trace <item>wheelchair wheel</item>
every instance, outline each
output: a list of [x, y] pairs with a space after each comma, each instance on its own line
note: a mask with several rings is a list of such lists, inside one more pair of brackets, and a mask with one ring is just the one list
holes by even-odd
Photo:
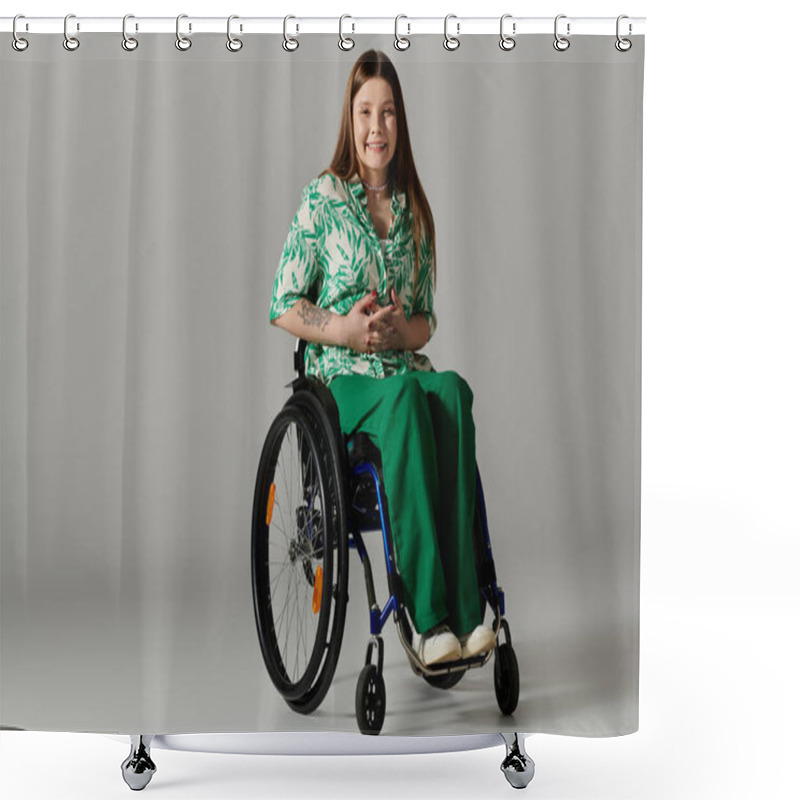
[[322, 414], [289, 401], [277, 416], [270, 429], [263, 448], [257, 476], [252, 523], [252, 579], [256, 619], [262, 655], [274, 685], [294, 710], [308, 714], [321, 704], [333, 678], [342, 642], [346, 608], [348, 552], [342, 484], [336, 444]]
[[376, 735], [380, 733], [385, 718], [386, 700], [385, 682], [378, 668], [373, 664], [365, 664], [359, 676], [356, 692], [356, 713], [358, 726], [361, 733], [368, 735]]
[[517, 660], [513, 648], [508, 641], [496, 647], [494, 670], [494, 680], [495, 692], [498, 706], [504, 715], [511, 715], [517, 707], [519, 696], [519, 673]]

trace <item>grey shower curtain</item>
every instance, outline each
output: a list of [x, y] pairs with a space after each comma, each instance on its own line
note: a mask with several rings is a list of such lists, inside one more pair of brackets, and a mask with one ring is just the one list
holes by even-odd
[[[123, 51], [118, 34], [83, 35], [79, 50], [67, 53], [58, 34], [33, 36], [26, 52], [1, 47], [0, 408], [0, 724], [24, 729], [156, 733], [222, 731], [357, 730], [353, 697], [370, 632], [362, 569], [352, 553], [346, 628], [339, 663], [328, 697], [310, 717], [294, 713], [275, 690], [264, 668], [254, 624], [250, 580], [250, 523], [256, 467], [266, 431], [290, 393], [293, 341], [268, 322], [272, 282], [302, 188], [332, 160], [348, 72], [359, 54], [372, 47], [388, 53], [400, 75], [416, 166], [432, 208], [438, 234], [437, 331], [425, 350], [438, 370], [457, 369], [473, 388], [477, 447], [495, 563], [520, 669], [520, 701], [512, 721], [500, 715], [494, 700], [491, 662], [445, 693], [414, 676], [390, 626], [386, 631], [387, 734], [459, 734], [509, 730], [600, 736], [630, 733], [638, 727], [641, 320], [641, 177], [643, 36], [625, 53], [614, 48], [615, 36], [574, 36], [567, 52], [555, 51], [552, 36], [519, 36], [515, 49], [503, 53], [495, 36], [468, 36], [450, 53], [437, 36], [417, 36], [407, 52], [396, 52], [392, 36], [360, 35], [352, 52], [341, 52], [336, 35], [303, 35], [297, 52], [285, 53], [278, 35], [252, 35], [238, 54], [227, 51], [223, 34], [196, 34], [190, 51], [178, 52], [173, 34], [142, 35], [137, 51]], [[367, 538], [382, 593], [380, 540]]]

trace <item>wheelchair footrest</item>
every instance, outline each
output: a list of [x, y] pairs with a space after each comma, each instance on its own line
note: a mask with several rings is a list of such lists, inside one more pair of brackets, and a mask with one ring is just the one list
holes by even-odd
[[483, 667], [489, 660], [493, 654], [493, 650], [464, 659], [431, 665], [423, 665], [415, 651], [407, 646], [406, 651], [413, 672], [418, 675], [432, 677], [445, 675], [456, 672], [464, 672], [471, 669]]
[[456, 661], [451, 661], [443, 663], [430, 665], [425, 668], [433, 674], [442, 674], [452, 671], [456, 671], [463, 667], [478, 666], [482, 665], [486, 659], [486, 652], [466, 659], [460, 659]]

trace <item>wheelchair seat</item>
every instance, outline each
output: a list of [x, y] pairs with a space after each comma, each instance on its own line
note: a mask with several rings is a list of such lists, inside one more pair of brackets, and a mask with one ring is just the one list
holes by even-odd
[[355, 467], [359, 462], [368, 461], [380, 467], [381, 463], [381, 456], [379, 448], [366, 433], [361, 432], [357, 432], [346, 439], [346, 447], [348, 458], [348, 462], [351, 468]]
[[[357, 432], [346, 439], [346, 447], [349, 469], [350, 509], [353, 523], [361, 530], [365, 531], [380, 528], [381, 520], [376, 483], [369, 470], [356, 469], [361, 465], [369, 464], [374, 467], [381, 487], [383, 479], [380, 450], [368, 435], [362, 432]], [[383, 522], [388, 526], [388, 519]]]

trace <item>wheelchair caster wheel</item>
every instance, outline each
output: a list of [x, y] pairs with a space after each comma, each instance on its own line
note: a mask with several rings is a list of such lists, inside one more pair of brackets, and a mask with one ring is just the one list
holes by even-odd
[[140, 791], [148, 785], [157, 768], [150, 756], [149, 744], [153, 736], [131, 736], [131, 751], [128, 757], [121, 765], [123, 778], [128, 786], [135, 791]]
[[519, 673], [517, 660], [513, 649], [510, 643], [503, 643], [496, 648], [494, 670], [494, 680], [496, 699], [501, 712], [505, 715], [511, 715], [517, 707], [519, 696]]
[[366, 664], [359, 675], [356, 692], [356, 713], [359, 730], [362, 734], [375, 735], [380, 733], [384, 722], [386, 703], [386, 696], [384, 679], [375, 665]]
[[520, 740], [518, 734], [501, 734], [506, 744], [507, 755], [501, 765], [501, 769], [510, 785], [517, 789], [525, 789], [534, 776], [535, 772], [535, 764], [525, 751], [524, 739]]

